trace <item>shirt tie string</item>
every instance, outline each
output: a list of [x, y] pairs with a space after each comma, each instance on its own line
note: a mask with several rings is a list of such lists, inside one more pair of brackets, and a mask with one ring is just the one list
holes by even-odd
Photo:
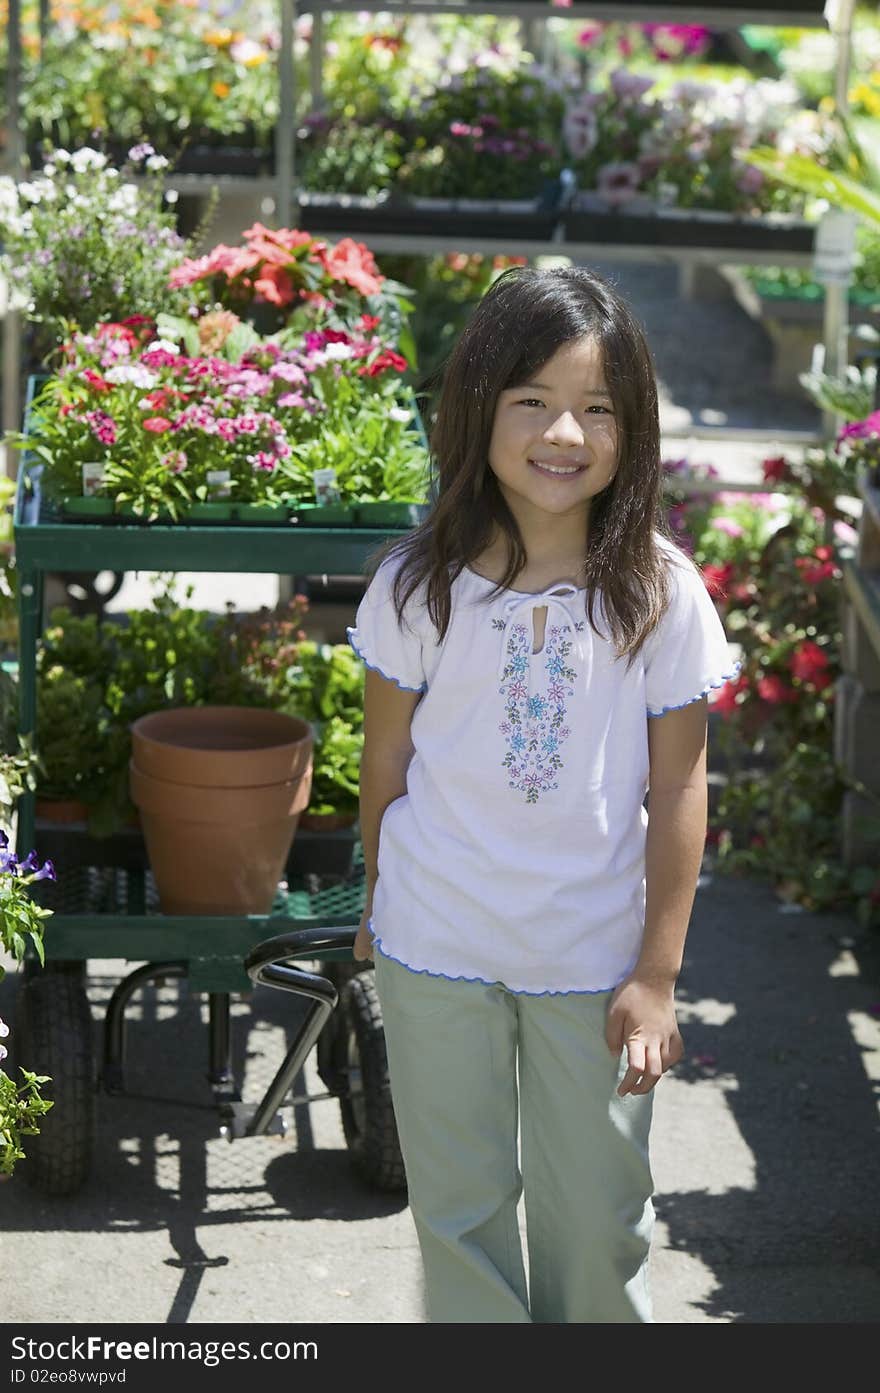
[[529, 635], [528, 687], [531, 691], [532, 659], [543, 657], [549, 635], [549, 628], [554, 611], [563, 624], [570, 626], [576, 655], [582, 667], [586, 664], [586, 648], [582, 631], [577, 628], [578, 621], [569, 606], [579, 593], [576, 586], [569, 582], [556, 582], [538, 594], [514, 595], [504, 603], [505, 627], [502, 637], [498, 673], [499, 681], [503, 676], [508, 654], [509, 641], [515, 617], [521, 609], [547, 608], [543, 643], [539, 653], [533, 653], [534, 637], [534, 624]]

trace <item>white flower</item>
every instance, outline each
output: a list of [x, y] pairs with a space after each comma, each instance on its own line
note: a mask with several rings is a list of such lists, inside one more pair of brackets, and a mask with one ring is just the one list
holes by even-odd
[[388, 412], [389, 419], [402, 424], [409, 422], [412, 418], [412, 413], [404, 408], [398, 407], [391, 407]]
[[92, 170], [103, 170], [107, 164], [107, 157], [100, 152], [89, 147], [84, 147], [74, 152], [70, 161], [73, 168], [77, 173], [83, 173]]
[[155, 154], [148, 157], [145, 163], [146, 169], [151, 172], [159, 172], [169, 167], [169, 163], [168, 159], [160, 155]]
[[352, 345], [339, 342], [325, 344], [324, 351], [325, 361], [343, 361], [351, 359], [355, 353]]
[[124, 383], [129, 383], [143, 389], [150, 389], [156, 385], [158, 378], [151, 370], [140, 364], [120, 364], [108, 370], [104, 375], [107, 380], [115, 384]]
[[248, 37], [233, 43], [230, 47], [229, 52], [234, 62], [244, 64], [264, 56], [263, 47]]
[[57, 165], [64, 165], [69, 163], [71, 159], [70, 152], [63, 148], [54, 149], [52, 157]]
[[38, 204], [41, 200], [42, 196], [42, 190], [39, 184], [22, 181], [18, 186], [19, 196], [34, 204]]
[[178, 355], [180, 351], [177, 345], [169, 341], [158, 339], [151, 342], [147, 347], [146, 352], [150, 352], [162, 350], [174, 355]]

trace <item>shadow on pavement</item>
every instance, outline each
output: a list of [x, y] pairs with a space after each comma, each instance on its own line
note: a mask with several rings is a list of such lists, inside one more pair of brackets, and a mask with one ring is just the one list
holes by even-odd
[[[670, 1246], [695, 1255], [710, 1269], [718, 1287], [701, 1305], [709, 1316], [735, 1322], [878, 1321], [880, 1317], [880, 1214], [872, 1199], [880, 1139], [880, 1073], [858, 1041], [851, 1013], [871, 1023], [880, 997], [880, 940], [847, 916], [783, 913], [771, 890], [753, 882], [714, 877], [699, 891], [678, 999], [697, 1008], [682, 1031], [687, 1052], [675, 1075], [685, 1083], [713, 1077], [725, 1091], [727, 1107], [754, 1161], [754, 1188], [731, 1188], [720, 1194], [686, 1188], [656, 1197], [657, 1214], [668, 1226]], [[698, 1018], [699, 1002], [733, 1004], [725, 1024], [708, 1024]]]

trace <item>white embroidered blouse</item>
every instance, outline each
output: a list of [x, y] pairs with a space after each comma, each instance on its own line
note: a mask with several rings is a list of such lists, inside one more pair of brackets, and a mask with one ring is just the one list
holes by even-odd
[[[672, 600], [630, 668], [615, 656], [600, 596], [593, 608], [599, 636], [585, 617], [586, 591], [562, 582], [535, 594], [507, 589], [493, 596], [494, 583], [465, 567], [453, 584], [451, 622], [442, 644], [416, 591], [399, 626], [390, 593], [398, 561], [388, 558], [367, 588], [348, 640], [365, 663], [402, 688], [425, 692], [413, 714], [407, 792], [389, 804], [382, 818], [371, 929], [377, 950], [418, 972], [502, 984], [517, 994], [588, 993], [613, 989], [634, 967], [644, 931], [646, 795], [649, 772], [647, 718], [690, 704], [737, 674], [722, 624], [698, 570], [684, 553], [658, 534], [658, 544], [671, 558]], [[534, 653], [533, 609], [547, 607], [543, 646]]]

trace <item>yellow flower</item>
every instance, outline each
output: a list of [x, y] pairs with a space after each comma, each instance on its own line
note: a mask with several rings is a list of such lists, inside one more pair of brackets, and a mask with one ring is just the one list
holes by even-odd
[[880, 90], [862, 81], [856, 85], [849, 94], [849, 99], [852, 104], [862, 106], [869, 115], [876, 118], [880, 116]]
[[234, 36], [233, 31], [225, 28], [216, 30], [206, 30], [203, 36], [205, 42], [219, 48], [227, 47], [233, 42]]
[[230, 86], [224, 82], [220, 81], [216, 81], [212, 83], [212, 93], [219, 98], [226, 98], [230, 93]]
[[244, 60], [242, 65], [246, 68], [251, 69], [261, 65], [267, 60], [268, 55], [264, 52], [262, 53], [254, 54]]

